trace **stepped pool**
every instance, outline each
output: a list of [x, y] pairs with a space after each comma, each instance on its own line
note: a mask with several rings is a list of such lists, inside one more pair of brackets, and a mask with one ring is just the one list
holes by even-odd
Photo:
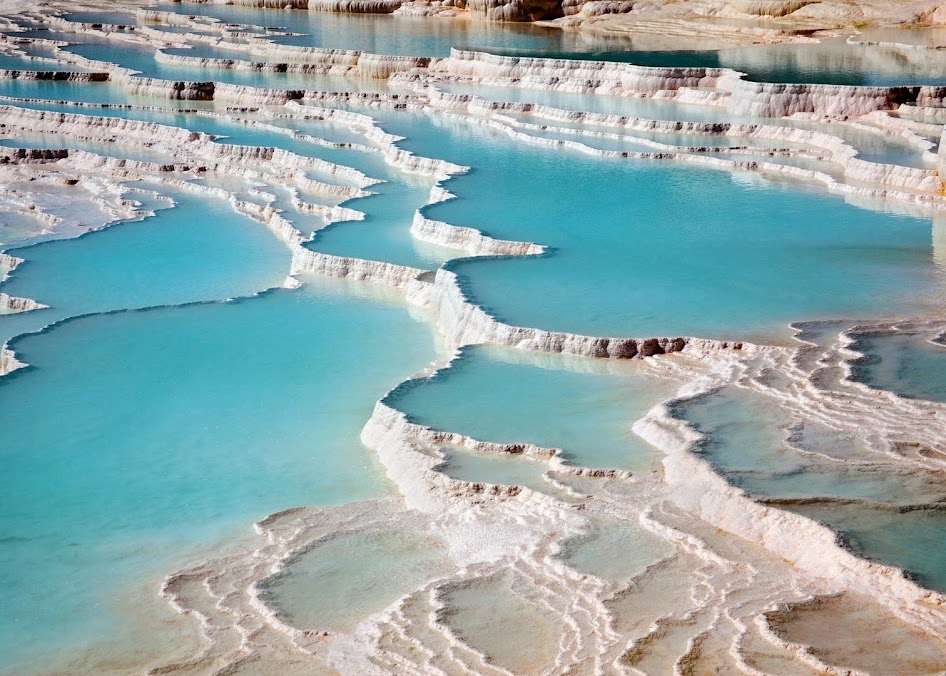
[[903, 396], [946, 403], [946, 346], [927, 335], [894, 334], [858, 337], [852, 347], [866, 357], [853, 365], [856, 378], [870, 385], [895, 392]]
[[654, 451], [630, 431], [630, 424], [674, 390], [673, 384], [649, 377], [632, 366], [614, 373], [597, 373], [593, 360], [560, 358], [547, 363], [537, 359], [534, 364], [513, 351], [474, 347], [468, 349], [446, 369], [429, 379], [409, 382], [389, 397], [389, 404], [408, 414], [411, 420], [440, 429], [461, 433], [478, 440], [506, 443], [526, 442], [546, 448], [563, 450], [567, 461], [583, 466], [653, 471], [657, 457]]
[[[871, 44], [849, 44], [843, 39], [830, 39], [816, 45], [775, 45], [707, 50], [691, 47], [684, 50], [652, 46], [660, 41], [639, 34], [632, 37], [603, 33], [575, 33], [527, 24], [493, 25], [489, 23], [364, 14], [336, 14], [325, 12], [286, 12], [279, 9], [260, 10], [237, 6], [212, 4], [188, 5], [160, 3], [153, 8], [163, 11], [216, 19], [231, 24], [263, 26], [291, 34], [273, 39], [280, 44], [338, 49], [353, 49], [382, 54], [447, 56], [451, 49], [468, 49], [508, 55], [553, 58], [585, 58], [633, 63], [646, 66], [723, 67], [749, 73], [753, 80], [768, 82], [795, 82], [855, 85], [945, 84], [942, 56], [931, 51], [924, 60], [909, 60]], [[925, 35], [924, 31], [892, 30], [883, 35], [884, 41], [912, 44]], [[95, 14], [87, 14], [82, 19], [94, 18]]]
[[[201, 199], [182, 193], [173, 195], [178, 207], [156, 210], [155, 216], [93, 232], [76, 239], [46, 242], [24, 249], [14, 249], [10, 252], [26, 260], [1, 287], [9, 295], [36, 298], [50, 309], [0, 317], [0, 329], [5, 341], [17, 333], [31, 331], [66, 317], [131, 308], [187, 303], [245, 296], [283, 284], [290, 254], [262, 225], [233, 213], [225, 203]], [[199, 209], [210, 218], [196, 227], [191, 209]], [[146, 258], [138, 254], [147, 250]]]
[[[478, 228], [495, 237], [536, 242], [552, 247], [547, 256], [513, 259], [462, 260], [449, 265], [461, 278], [470, 296], [502, 321], [516, 325], [593, 335], [696, 335], [726, 338], [738, 335], [786, 336], [791, 319], [874, 314], [876, 306], [923, 309], [942, 299], [943, 277], [934, 262], [929, 220], [848, 205], [843, 199], [743, 174], [658, 163], [592, 159], [577, 153], [530, 147], [528, 152], [515, 151], [496, 133], [464, 125], [455, 132], [418, 130], [413, 134], [401, 124], [408, 146], [424, 154], [436, 145], [449, 160], [483, 169], [453, 179], [449, 187], [460, 199], [427, 208], [425, 215], [457, 225]], [[531, 198], [539, 194], [547, 209], [535, 210]], [[473, 199], [490, 185], [490, 200]]]
[[874, 560], [900, 567], [917, 576], [923, 584], [940, 591], [946, 589], [946, 568], [935, 544], [946, 537], [946, 519], [940, 505], [945, 496], [942, 473], [920, 470], [905, 473], [894, 471], [880, 464], [819, 463], [811, 454], [827, 447], [840, 454], [860, 440], [818, 430], [818, 446], [810, 445], [802, 433], [793, 445], [786, 442], [792, 420], [778, 406], [745, 392], [726, 390], [676, 406], [676, 414], [706, 436], [701, 453], [736, 485], [756, 495], [780, 500], [784, 508], [810, 517], [839, 532], [855, 551]]

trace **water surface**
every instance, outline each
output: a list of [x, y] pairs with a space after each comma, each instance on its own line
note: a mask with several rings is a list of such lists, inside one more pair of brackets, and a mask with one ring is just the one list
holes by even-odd
[[483, 441], [532, 443], [548, 448], [563, 448], [567, 459], [578, 465], [651, 471], [659, 460], [657, 452], [630, 431], [631, 424], [672, 392], [672, 384], [645, 376], [634, 363], [613, 374], [594, 372], [595, 360], [554, 358], [546, 365], [539, 358], [530, 363], [530, 355], [492, 347], [474, 346], [465, 349], [462, 357], [432, 379], [414, 381], [399, 388], [390, 398], [391, 405], [405, 412], [416, 422], [444, 430], [461, 433]]
[[855, 378], [877, 388], [889, 390], [906, 397], [942, 402], [946, 402], [946, 346], [930, 340], [929, 336], [893, 333], [886, 335], [866, 336], [858, 338], [852, 347], [865, 354], [865, 358], [853, 364]]
[[156, 590], [159, 579], [210, 544], [248, 534], [248, 524], [274, 511], [300, 505], [337, 504], [370, 497], [389, 489], [375, 458], [360, 445], [358, 435], [378, 396], [408, 372], [421, 368], [433, 355], [429, 331], [400, 308], [381, 301], [352, 296], [342, 285], [323, 282], [297, 291], [283, 290], [244, 301], [95, 316], [63, 324], [48, 333], [16, 340], [14, 347], [32, 368], [0, 380], [0, 453], [3, 457], [0, 564], [5, 611], [0, 623], [3, 662], [14, 670], [49, 646], [88, 644], [104, 636], [125, 636], [117, 602], [146, 579]]

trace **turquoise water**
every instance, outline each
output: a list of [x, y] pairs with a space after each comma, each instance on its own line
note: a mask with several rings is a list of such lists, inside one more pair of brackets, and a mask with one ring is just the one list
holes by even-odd
[[857, 351], [865, 353], [866, 358], [854, 364], [855, 378], [875, 387], [892, 391], [906, 397], [946, 402], [946, 346], [928, 341], [930, 337], [905, 334], [892, 334], [858, 338], [853, 346]]
[[39, 61], [20, 57], [13, 55], [6, 55], [4, 54], [0, 56], [0, 69], [6, 70], [39, 71], [81, 71], [85, 69], [69, 64], [53, 61]]
[[[461, 256], [463, 252], [415, 240], [409, 233], [415, 210], [427, 204], [433, 179], [404, 174], [386, 164], [379, 154], [353, 150], [327, 148], [282, 134], [212, 116], [185, 112], [107, 108], [75, 108], [65, 104], [19, 104], [30, 108], [154, 122], [220, 136], [219, 142], [281, 148], [306, 157], [315, 157], [358, 169], [385, 182], [368, 188], [373, 196], [351, 202], [347, 205], [366, 213], [364, 221], [338, 223], [320, 231], [315, 242], [308, 246], [315, 250], [336, 255], [358, 257], [423, 268], [436, 267], [450, 258]], [[95, 144], [68, 142], [54, 135], [48, 135], [39, 143], [24, 144], [13, 139], [2, 144], [17, 147], [25, 146], [57, 147], [67, 146], [136, 159], [159, 159], [155, 155]], [[308, 122], [296, 125], [303, 132], [336, 140], [344, 131], [344, 125]], [[334, 184], [352, 184], [349, 179], [312, 169], [309, 176]], [[284, 215], [291, 220], [306, 221], [305, 217], [293, 213], [290, 207]], [[325, 197], [308, 198], [325, 204]]]
[[392, 130], [408, 137], [403, 147], [477, 168], [447, 184], [461, 198], [428, 208], [428, 216], [458, 225], [475, 227], [495, 237], [538, 242], [553, 247], [548, 256], [513, 259], [464, 260], [448, 265], [459, 274], [472, 298], [504, 321], [519, 325], [596, 335], [788, 336], [788, 321], [844, 315], [869, 315], [933, 302], [943, 288], [944, 276], [933, 264], [929, 220], [858, 208], [812, 189], [765, 182], [724, 171], [696, 169], [672, 163], [605, 161], [574, 152], [513, 145], [497, 133], [461, 123], [443, 130], [411, 117]]
[[462, 357], [432, 379], [413, 381], [401, 387], [389, 397], [389, 404], [408, 414], [414, 422], [468, 435], [479, 440], [510, 443], [526, 442], [549, 448], [561, 448], [569, 461], [582, 466], [629, 469], [642, 472], [651, 471], [659, 461], [657, 452], [633, 434], [629, 427], [654, 405], [671, 394], [674, 388], [668, 383], [642, 375], [637, 364], [629, 364], [617, 374], [585, 372], [581, 369], [594, 369], [595, 360], [554, 358], [546, 365], [530, 359], [530, 354], [490, 347], [475, 346], [465, 348]]
[[[422, 268], [435, 268], [448, 259], [464, 255], [464, 252], [418, 241], [409, 234], [415, 210], [427, 204], [432, 181], [402, 177], [399, 182], [382, 184], [369, 188], [374, 195], [354, 201], [348, 205], [366, 213], [364, 221], [345, 222], [333, 224], [318, 233], [315, 241], [306, 245], [311, 249], [333, 255], [356, 257]], [[392, 178], [392, 173], [384, 172]]]
[[[264, 226], [239, 215], [223, 202], [202, 200], [188, 194], [172, 194], [179, 206], [173, 209], [160, 209], [153, 218], [116, 225], [75, 239], [47, 242], [26, 248], [15, 249], [10, 252], [26, 260], [0, 288], [9, 295], [29, 297], [49, 305], [50, 309], [0, 317], [0, 343], [18, 333], [33, 330], [64, 317], [111, 310], [222, 299], [246, 295], [281, 284], [289, 268], [290, 252]], [[205, 216], [197, 225], [192, 214], [199, 210]]]
[[[874, 469], [847, 463], [818, 466], [784, 442], [785, 431], [779, 427], [786, 424], [784, 412], [752, 395], [733, 390], [725, 391], [678, 405], [675, 413], [709, 437], [700, 452], [731, 482], [755, 495], [770, 498], [841, 498], [854, 501], [846, 504], [833, 501], [787, 504], [783, 508], [814, 518], [841, 534], [855, 551], [868, 558], [900, 567], [916, 575], [922, 584], [941, 591], [946, 590], [946, 563], [941, 554], [941, 544], [946, 536], [946, 513], [936, 508], [911, 511], [901, 506], [923, 501], [933, 503], [943, 500], [943, 476], [932, 472], [895, 472], [883, 466]], [[834, 448], [836, 454], [853, 441], [838, 436], [833, 439], [821, 439], [820, 443]]]
[[193, 549], [246, 531], [249, 523], [276, 510], [302, 504], [342, 503], [378, 494], [386, 485], [373, 457], [359, 445], [358, 433], [379, 395], [408, 372], [421, 368], [434, 355], [429, 331], [397, 307], [384, 302], [353, 297], [343, 285], [322, 282], [296, 292], [279, 291], [245, 301], [96, 316], [62, 324], [46, 334], [15, 340], [15, 347], [33, 368], [0, 381], [0, 453], [3, 457], [0, 556], [4, 612], [0, 622], [0, 651], [11, 668], [50, 645], [88, 643], [105, 634], [121, 634], [124, 626], [114, 609], [116, 600], [142, 579], [157, 579], [179, 566]]

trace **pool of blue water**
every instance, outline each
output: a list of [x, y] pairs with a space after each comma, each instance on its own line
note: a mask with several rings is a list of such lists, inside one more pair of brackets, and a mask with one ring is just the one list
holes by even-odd
[[946, 402], [946, 346], [930, 340], [929, 336], [893, 333], [895, 334], [859, 337], [852, 347], [865, 354], [864, 358], [853, 365], [855, 378], [875, 387], [892, 391], [906, 397]]
[[[9, 252], [26, 260], [0, 288], [8, 294], [36, 299], [51, 308], [32, 312], [0, 316], [0, 343], [18, 333], [34, 330], [64, 317], [111, 310], [222, 299], [247, 295], [281, 284], [289, 268], [290, 252], [262, 225], [238, 215], [223, 201], [206, 201], [185, 193], [171, 193], [179, 207], [158, 210], [153, 218], [119, 224], [75, 239], [47, 242]], [[205, 216], [197, 222], [193, 215], [198, 211]]]
[[[846, 545], [862, 556], [902, 568], [917, 576], [922, 584], [941, 591], [946, 589], [946, 571], [940, 545], [946, 535], [946, 513], [935, 504], [943, 500], [943, 479], [941, 473], [919, 471], [895, 471], [883, 466], [875, 467], [845, 463], [814, 465], [809, 457], [785, 443], [787, 419], [778, 406], [737, 390], [723, 391], [675, 406], [676, 415], [689, 422], [707, 438], [698, 451], [735, 485], [758, 497], [782, 499], [780, 506], [822, 522], [843, 536]], [[844, 456], [844, 447], [857, 442], [838, 434], [818, 440], [821, 448]], [[926, 503], [929, 508], [913, 509], [908, 505]], [[847, 499], [843, 504], [831, 498]]]
[[672, 394], [672, 385], [641, 373], [639, 365], [629, 364], [619, 373], [595, 372], [594, 360], [555, 358], [547, 364], [512, 350], [480, 346], [466, 348], [461, 358], [432, 378], [406, 383], [389, 397], [389, 404], [408, 414], [413, 421], [447, 431], [462, 433], [479, 440], [510, 443], [525, 442], [563, 450], [572, 463], [583, 466], [652, 471], [659, 461], [658, 453], [630, 431], [631, 425], [654, 405]]
[[449, 223], [477, 228], [495, 237], [538, 242], [552, 248], [546, 256], [514, 259], [463, 260], [450, 265], [460, 276], [471, 298], [502, 320], [513, 324], [595, 335], [788, 336], [788, 321], [846, 315], [868, 315], [935, 305], [946, 280], [933, 262], [930, 220], [857, 207], [815, 189], [762, 180], [756, 175], [698, 168], [669, 162], [603, 160], [575, 152], [514, 144], [498, 132], [460, 121], [429, 124], [420, 118], [402, 117], [388, 126], [407, 137], [402, 146], [475, 168], [449, 182], [448, 186], [460, 199], [429, 207], [426, 215]]
[[13, 346], [32, 368], [0, 380], [0, 449], [4, 470], [0, 483], [5, 498], [0, 506], [0, 574], [4, 611], [0, 624], [1, 663], [14, 671], [46, 646], [87, 645], [105, 636], [120, 640], [128, 631], [114, 605], [144, 579], [156, 582], [199, 549], [236, 534], [248, 534], [249, 524], [273, 511], [302, 504], [336, 504], [373, 496], [386, 490], [382, 472], [357, 437], [377, 398], [407, 372], [421, 368], [434, 355], [430, 332], [395, 304], [354, 296], [339, 285], [313, 279], [314, 285], [297, 291], [282, 290], [248, 300], [95, 316], [62, 324], [47, 333], [18, 339]]

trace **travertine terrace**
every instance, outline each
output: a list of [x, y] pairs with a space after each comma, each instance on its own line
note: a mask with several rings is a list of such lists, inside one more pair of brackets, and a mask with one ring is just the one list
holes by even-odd
[[[202, 563], [166, 572], [157, 594], [185, 618], [196, 651], [173, 651], [132, 668], [155, 674], [296, 673], [500, 674], [517, 672], [459, 629], [451, 600], [478, 583], [506, 584], [559, 629], [537, 674], [719, 673], [836, 674], [878, 672], [940, 673], [946, 664], [946, 598], [892, 567], [859, 556], [825, 525], [732, 484], [702, 452], [705, 436], [676, 414], [680, 404], [734, 389], [782, 411], [785, 441], [804, 458], [806, 472], [902, 475], [935, 483], [946, 478], [946, 405], [873, 389], [853, 378], [858, 336], [909, 331], [936, 342], [946, 326], [943, 315], [899, 316], [896, 309], [870, 323], [845, 318], [798, 324], [792, 341], [674, 335], [583, 336], [505, 322], [471, 299], [450, 262], [427, 268], [317, 251], [324, 229], [362, 220], [382, 181], [367, 170], [277, 147], [263, 147], [173, 125], [168, 109], [321, 148], [361, 152], [395, 173], [430, 183], [428, 202], [402, 224], [414, 240], [454, 250], [456, 258], [549, 256], [545, 241], [512, 241], [431, 217], [429, 207], [452, 200], [451, 180], [477, 168], [412, 153], [376, 117], [401, 112], [424, 115], [442, 127], [490, 128], [526, 153], [539, 146], [620, 163], [650, 162], [716, 170], [825, 193], [866, 208], [938, 218], [946, 207], [942, 146], [946, 87], [758, 83], [728, 68], [645, 67], [605, 61], [527, 58], [456, 49], [448, 56], [396, 56], [279, 44], [260, 32], [245, 35], [224, 22], [143, 7], [139, 2], [108, 3], [108, 10], [135, 12], [137, 27], [70, 21], [64, 11], [102, 10], [105, 4], [49, 2], [26, 8], [3, 2], [2, 54], [28, 59], [29, 68], [0, 70], [2, 81], [67, 81], [78, 90], [101, 85], [126, 96], [124, 103], [87, 99], [52, 103], [11, 93], [0, 96], [0, 210], [38, 239], [67, 239], [147, 216], [164, 190], [222, 203], [271, 232], [292, 255], [283, 288], [294, 289], [318, 276], [348, 279], [366, 294], [388, 294], [434, 330], [443, 358], [379, 397], [359, 436], [397, 492], [389, 497], [325, 508], [302, 505], [258, 520], [254, 534]], [[659, 471], [644, 477], [623, 469], [579, 467], [557, 449], [509, 440], [503, 443], [418, 424], [396, 406], [400, 389], [447, 374], [479, 344], [502, 348], [536, 368], [568, 368], [615, 375], [627, 368], [672, 385], [676, 394], [626, 425], [661, 454]], [[611, 2], [370, 2], [288, 3], [297, 9], [454, 15], [451, 19], [549, 19], [563, 28], [689, 38], [699, 31], [735, 43], [813, 40], [812, 34], [855, 26], [946, 22], [940, 3], [759, 1], [657, 3]], [[333, 537], [401, 529], [423, 533], [447, 552], [441, 571], [382, 610], [360, 618], [352, 631], [294, 626], [271, 602], [268, 588], [293, 562]], [[571, 542], [597, 534], [605, 522], [626, 524], [661, 542], [661, 554], [624, 580], [582, 572], [565, 555]], [[118, 51], [132, 46], [154, 49], [157, 64], [193, 70], [193, 80], [166, 80], [68, 52], [63, 41], [15, 34], [26, 20], [74, 37], [93, 36]], [[478, 454], [519, 456], [541, 467], [546, 490], [450, 478], [442, 469], [450, 447]], [[580, 110], [528, 101], [529, 91], [695, 106], [716, 121], [666, 119]], [[221, 72], [311, 76], [312, 88], [283, 88], [219, 82]], [[856, 605], [860, 637], [854, 651], [811, 628], [831, 624]], [[853, 138], [896, 143], [917, 161], [907, 165], [865, 159]], [[0, 294], [0, 315], [43, 312], [44, 300]], [[28, 367], [12, 335], [0, 354], [0, 374], [7, 378]], [[870, 637], [882, 628], [896, 629], [902, 655], [917, 655], [907, 668]], [[859, 439], [843, 455], [818, 446], [803, 430]], [[180, 54], [185, 45], [237, 51], [238, 60]], [[0, 254], [0, 274], [15, 275], [26, 254]], [[318, 137], [310, 124], [333, 124], [346, 132], [346, 141]], [[942, 496], [933, 492], [909, 508], [941, 510]], [[298, 226], [300, 215], [319, 219], [308, 231]], [[37, 45], [53, 51], [54, 60], [27, 51]], [[76, 67], [70, 76], [49, 67], [53, 62]], [[636, 149], [619, 151], [608, 144], [629, 141]], [[47, 147], [23, 142], [39, 135]]]

